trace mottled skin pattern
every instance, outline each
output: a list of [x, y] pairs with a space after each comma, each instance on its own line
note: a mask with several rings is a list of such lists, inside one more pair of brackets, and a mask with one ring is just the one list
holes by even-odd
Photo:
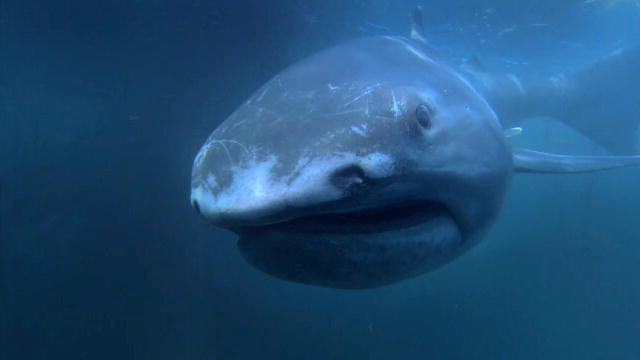
[[[495, 114], [482, 97], [454, 71], [431, 54], [421, 42], [401, 37], [372, 37], [333, 47], [295, 64], [274, 77], [255, 93], [213, 132], [195, 159], [192, 180], [192, 205], [214, 225], [231, 229], [240, 235], [239, 247], [247, 260], [261, 270], [287, 280], [339, 288], [357, 288], [381, 286], [426, 272], [452, 260], [476, 243], [498, 213], [512, 169], [512, 157]], [[429, 110], [427, 121], [419, 122], [416, 111], [420, 105]], [[331, 228], [326, 225], [346, 213], [346, 220]], [[362, 213], [351, 229], [348, 215]]]

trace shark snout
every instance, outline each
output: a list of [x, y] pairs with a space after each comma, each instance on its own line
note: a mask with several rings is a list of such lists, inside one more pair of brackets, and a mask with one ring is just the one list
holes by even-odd
[[348, 157], [304, 161], [305, 166], [292, 167], [293, 171], [287, 173], [277, 172], [277, 163], [274, 161], [267, 165], [260, 163], [253, 166], [234, 170], [229, 181], [222, 186], [217, 183], [215, 173], [209, 173], [196, 177], [203, 180], [193, 182], [191, 192], [191, 205], [198, 213], [214, 225], [229, 228], [251, 226], [261, 226], [290, 220], [294, 218], [338, 210], [342, 210], [344, 199], [352, 205], [354, 198], [363, 196], [369, 182], [388, 175], [391, 166], [387, 157], [377, 155], [362, 158]]
[[228, 228], [252, 226], [261, 226], [289, 220], [296, 217], [313, 214], [333, 203], [342, 199], [365, 182], [365, 175], [364, 170], [356, 165], [340, 166], [334, 170], [299, 176], [292, 180], [260, 177], [258, 175], [241, 180], [241, 176], [235, 179], [227, 188], [218, 189], [212, 188], [203, 183], [192, 186], [191, 197], [191, 204], [196, 212], [210, 222], [217, 226]]
[[232, 193], [228, 192], [221, 192], [217, 193], [209, 189], [198, 187], [192, 189], [191, 198], [191, 204], [195, 211], [209, 222], [217, 226], [228, 228], [265, 225], [286, 220], [287, 216], [288, 200], [284, 197], [269, 196], [269, 191], [255, 193], [255, 190], [248, 186], [244, 192]]

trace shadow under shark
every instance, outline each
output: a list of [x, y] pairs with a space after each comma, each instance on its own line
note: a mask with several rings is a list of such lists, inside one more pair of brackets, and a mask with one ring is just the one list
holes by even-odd
[[[586, 116], [587, 124], [579, 123], [595, 90], [582, 88], [614, 81], [599, 75], [606, 61], [624, 62], [627, 72], [640, 63], [637, 55], [616, 54], [617, 60], [607, 60], [574, 75], [564, 75], [525, 84], [517, 77], [466, 72], [467, 79], [439, 58], [425, 40], [419, 8], [414, 15], [411, 37], [385, 36], [367, 38], [332, 47], [290, 66], [260, 88], [211, 134], [195, 158], [192, 175], [191, 204], [211, 224], [232, 230], [239, 235], [238, 247], [247, 261], [258, 269], [285, 280], [337, 288], [369, 288], [389, 284], [430, 271], [455, 259], [477, 243], [497, 216], [512, 172], [568, 173], [600, 170], [640, 163], [639, 156], [574, 157], [509, 148], [498, 117], [521, 118], [534, 115], [557, 116], [588, 134], [597, 130], [592, 116]], [[627, 79], [626, 87], [639, 86]]]

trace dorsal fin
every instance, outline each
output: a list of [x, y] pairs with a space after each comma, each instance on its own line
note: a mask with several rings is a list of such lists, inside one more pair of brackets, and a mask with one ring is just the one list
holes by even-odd
[[417, 6], [414, 10], [412, 14], [411, 29], [410, 38], [414, 40], [422, 42], [426, 44], [428, 43], [426, 39], [424, 26], [422, 6]]

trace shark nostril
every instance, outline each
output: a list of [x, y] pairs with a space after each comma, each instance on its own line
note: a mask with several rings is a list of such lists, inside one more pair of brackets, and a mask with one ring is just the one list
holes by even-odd
[[194, 208], [199, 215], [202, 215], [201, 212], [198, 202], [195, 200], [193, 200], [192, 203], [193, 208]]
[[360, 166], [356, 165], [349, 165], [338, 170], [333, 173], [330, 178], [332, 184], [336, 187], [340, 189], [346, 189], [355, 185], [360, 185], [364, 183], [365, 179], [365, 172]]

